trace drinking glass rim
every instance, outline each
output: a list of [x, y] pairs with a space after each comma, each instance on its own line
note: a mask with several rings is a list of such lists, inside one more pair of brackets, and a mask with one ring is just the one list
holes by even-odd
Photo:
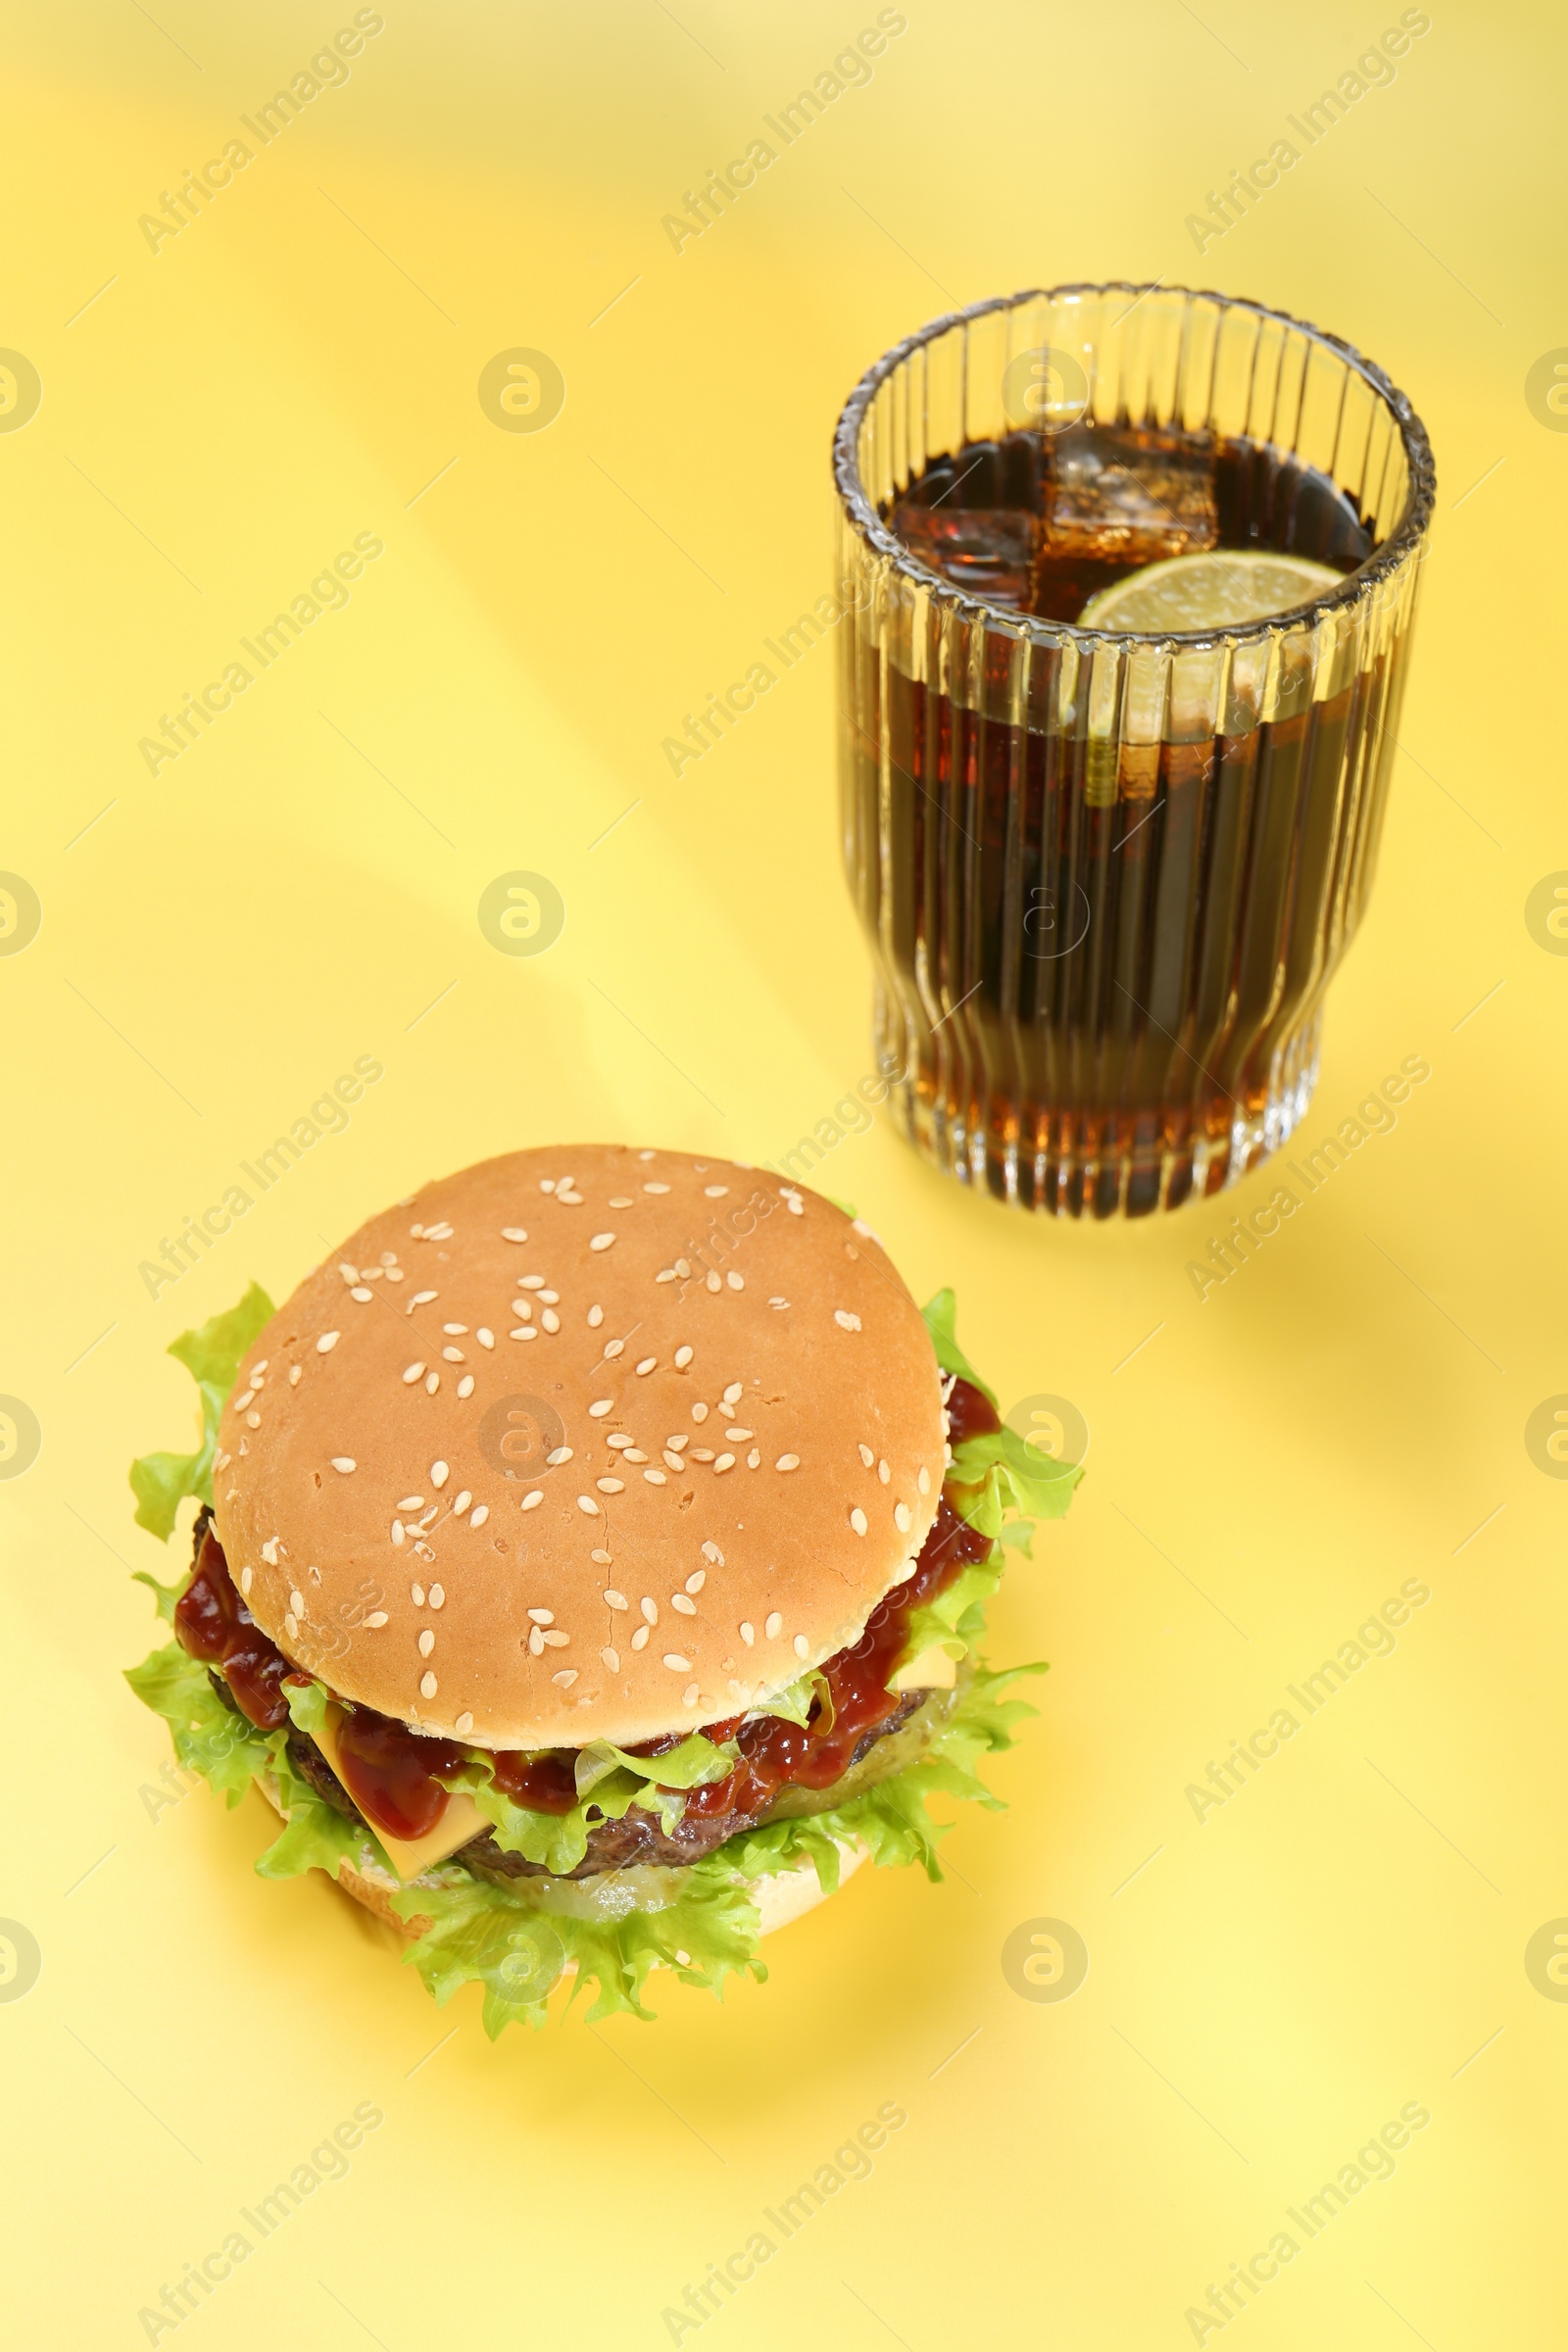
[[[1178, 647], [1203, 650], [1257, 642], [1354, 602], [1400, 567], [1427, 531], [1435, 502], [1435, 465], [1426, 428], [1409, 401], [1384, 370], [1346, 340], [1273, 306], [1246, 297], [1160, 281], [1081, 281], [986, 298], [934, 318], [890, 348], [868, 368], [848, 396], [834, 432], [833, 473], [841, 504], [863, 540], [944, 606], [1034, 642]], [[1199, 630], [1150, 631], [1089, 628], [1074, 622], [1042, 619], [959, 588], [910, 552], [879, 517], [861, 482], [858, 455], [859, 429], [876, 391], [906, 358], [956, 325], [1030, 302], [1123, 293], [1142, 299], [1154, 292], [1185, 296], [1280, 323], [1335, 354], [1368, 384], [1397, 423], [1410, 474], [1405, 506], [1395, 527], [1367, 560], [1318, 598], [1254, 620]]]

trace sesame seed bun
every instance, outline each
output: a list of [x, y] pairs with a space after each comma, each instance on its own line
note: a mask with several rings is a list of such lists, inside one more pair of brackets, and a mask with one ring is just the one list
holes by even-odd
[[872, 1234], [816, 1194], [742, 1164], [608, 1145], [507, 1154], [434, 1183], [365, 1225], [304, 1282], [252, 1346], [221, 1419], [215, 1468], [216, 1518], [230, 1570], [257, 1622], [286, 1654], [341, 1694], [424, 1731], [494, 1748], [627, 1744], [743, 1713], [852, 1641], [879, 1597], [906, 1574], [937, 1512], [946, 1452], [939, 1371], [919, 1310]]

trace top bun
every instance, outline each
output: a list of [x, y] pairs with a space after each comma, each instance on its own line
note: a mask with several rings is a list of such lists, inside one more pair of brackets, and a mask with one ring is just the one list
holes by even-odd
[[220, 1424], [215, 1517], [231, 1571], [257, 1622], [287, 1655], [342, 1694], [424, 1731], [494, 1748], [634, 1742], [743, 1713], [847, 1643], [918, 1552], [940, 1500], [946, 1446], [940, 1374], [921, 1314], [873, 1235], [817, 1195], [741, 1163], [612, 1146], [572, 1146], [499, 1156], [435, 1183], [365, 1225], [302, 1284], [250, 1348]]

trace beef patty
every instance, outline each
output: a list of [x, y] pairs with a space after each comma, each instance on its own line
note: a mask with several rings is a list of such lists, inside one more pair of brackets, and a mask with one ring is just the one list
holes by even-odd
[[[504, 1847], [488, 1833], [459, 1849], [452, 1858], [484, 1877], [495, 1879], [561, 1875], [580, 1879], [633, 1865], [686, 1866], [706, 1858], [731, 1838], [757, 1825], [769, 1806], [766, 1800], [760, 1808], [695, 1817], [664, 1831], [657, 1815], [635, 1805], [619, 1820], [605, 1819], [590, 1828], [584, 1858], [570, 1873], [558, 1874]], [[364, 1819], [325, 1756], [311, 1736], [295, 1728], [288, 1736], [287, 1748], [292, 1765], [324, 1802], [348, 1819]], [[893, 1713], [861, 1738], [846, 1770], [853, 1770], [877, 1742], [900, 1730], [928, 1694], [918, 1690], [903, 1695]], [[234, 1703], [220, 1674], [210, 1677], [222, 1699], [232, 1708]]]

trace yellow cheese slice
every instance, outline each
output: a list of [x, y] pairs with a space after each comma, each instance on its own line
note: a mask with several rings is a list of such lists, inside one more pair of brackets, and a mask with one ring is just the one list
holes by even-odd
[[[449, 1796], [447, 1806], [435, 1828], [416, 1840], [398, 1839], [377, 1827], [374, 1832], [400, 1879], [408, 1883], [476, 1838], [487, 1834], [492, 1827], [467, 1793], [456, 1791]], [[319, 1743], [340, 1780], [348, 1785], [338, 1757], [338, 1733], [344, 1710], [328, 1705]]]
[[897, 1671], [886, 1687], [893, 1691], [954, 1689], [956, 1682], [956, 1660], [939, 1644], [929, 1647]]

